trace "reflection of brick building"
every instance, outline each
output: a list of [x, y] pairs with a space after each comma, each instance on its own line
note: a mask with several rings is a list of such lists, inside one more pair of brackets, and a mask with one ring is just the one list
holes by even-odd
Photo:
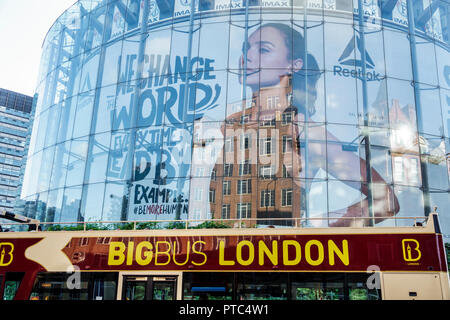
[[70, 242], [66, 246], [63, 251], [68, 257], [74, 265], [79, 265], [84, 267], [87, 265], [100, 265], [102, 266], [107, 264], [109, 245], [111, 241], [111, 237], [106, 237], [90, 238], [87, 237], [83, 238], [72, 238]]
[[[210, 200], [212, 216], [217, 219], [268, 219], [256, 222], [258, 224], [283, 225], [293, 225], [291, 220], [280, 221], [272, 220], [274, 218], [291, 218], [300, 217], [300, 185], [293, 178], [297, 177], [301, 169], [301, 163], [296, 140], [296, 128], [293, 124], [295, 117], [294, 112], [289, 108], [292, 94], [289, 78], [285, 77], [279, 86], [260, 89], [259, 94], [254, 94], [251, 101], [245, 101], [228, 105], [228, 115], [225, 123], [221, 128], [223, 136], [223, 147], [219, 157], [223, 163], [216, 163], [212, 173], [210, 188]], [[255, 224], [255, 220], [250, 223]]]

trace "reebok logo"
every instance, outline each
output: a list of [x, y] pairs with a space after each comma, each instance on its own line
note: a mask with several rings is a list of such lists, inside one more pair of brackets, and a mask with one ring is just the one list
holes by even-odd
[[[345, 48], [338, 60], [340, 65], [334, 65], [333, 72], [335, 76], [351, 77], [359, 79], [364, 79], [368, 81], [382, 81], [381, 75], [374, 70], [375, 64], [372, 59], [367, 50], [365, 51], [366, 63], [366, 69], [373, 69], [363, 74], [362, 68], [362, 62], [360, 59], [356, 59], [356, 54], [355, 49], [359, 49], [358, 50], [360, 54], [362, 52], [361, 43], [361, 39], [357, 36], [353, 36]], [[344, 66], [349, 66], [354, 68], [347, 68]], [[354, 46], [356, 41], [356, 47]]]

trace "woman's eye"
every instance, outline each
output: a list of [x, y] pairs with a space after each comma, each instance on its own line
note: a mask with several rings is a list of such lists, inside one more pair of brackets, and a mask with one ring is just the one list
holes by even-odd
[[260, 48], [260, 53], [266, 53], [270, 52], [270, 50], [265, 48]]

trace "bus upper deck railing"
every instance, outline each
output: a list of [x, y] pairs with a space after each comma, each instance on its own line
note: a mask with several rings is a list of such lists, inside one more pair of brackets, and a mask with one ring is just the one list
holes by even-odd
[[[110, 221], [53, 222], [13, 223], [0, 223], [0, 231], [78, 231], [139, 230], [159, 230], [182, 229], [201, 229], [224, 228], [236, 229], [247, 228], [316, 228], [339, 227], [367, 228], [388, 227], [425, 227], [427, 223], [427, 217], [421, 216], [405, 217], [388, 216], [384, 217], [345, 217], [333, 218], [327, 217], [305, 218], [253, 218], [231, 219], [161, 220]], [[2, 226], [10, 226], [17, 230], [9, 230], [1, 229]], [[27, 226], [29, 230], [21, 230]], [[339, 220], [339, 224], [334, 223]]]

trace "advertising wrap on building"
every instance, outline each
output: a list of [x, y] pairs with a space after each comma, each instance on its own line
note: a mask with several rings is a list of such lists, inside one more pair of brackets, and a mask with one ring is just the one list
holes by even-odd
[[450, 103], [449, 4], [445, 1], [301, 0], [296, 1], [186, 0], [122, 0], [118, 1], [79, 1], [59, 18], [45, 39], [37, 89], [38, 101], [22, 199], [29, 203], [27, 216], [48, 222], [105, 221], [190, 221], [191, 225], [199, 225], [209, 218], [231, 226], [322, 227], [361, 225], [391, 226], [411, 224], [404, 217], [426, 217], [437, 206], [446, 242], [450, 223], [448, 197], [449, 193]]

